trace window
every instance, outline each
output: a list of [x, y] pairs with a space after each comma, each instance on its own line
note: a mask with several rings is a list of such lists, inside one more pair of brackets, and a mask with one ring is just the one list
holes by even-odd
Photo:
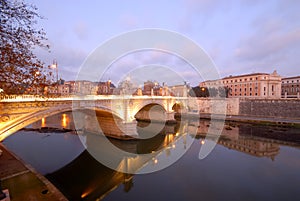
[[255, 97], [256, 96], [259, 94], [255, 93]]
[[274, 85], [272, 85], [272, 91], [274, 91]]
[[253, 78], [250, 78], [250, 82], [252, 79]]
[[252, 91], [252, 88], [250, 88], [250, 91]]
[[266, 87], [264, 87], [264, 91], [266, 91]]
[[258, 77], [257, 77], [254, 79], [258, 80]]
[[252, 93], [250, 93], [250, 96], [252, 96]]
[[242, 79], [239, 80], [242, 81]]

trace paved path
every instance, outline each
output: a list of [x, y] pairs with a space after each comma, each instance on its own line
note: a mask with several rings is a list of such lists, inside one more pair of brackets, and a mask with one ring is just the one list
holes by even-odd
[[63, 201], [67, 200], [46, 178], [39, 174], [34, 171], [29, 165], [25, 165], [15, 156], [11, 153], [0, 143], [0, 148], [2, 151], [0, 158], [0, 178], [2, 182], [2, 189], [8, 189], [9, 191], [11, 201], [57, 201]]

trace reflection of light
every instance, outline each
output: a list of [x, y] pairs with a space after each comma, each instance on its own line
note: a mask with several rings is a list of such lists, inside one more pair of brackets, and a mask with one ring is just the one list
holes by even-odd
[[158, 163], [158, 159], [154, 158], [152, 158], [153, 163], [156, 164]]
[[177, 146], [174, 144], [173, 143], [172, 148], [175, 148]]
[[41, 121], [41, 127], [45, 127], [46, 123], [46, 122], [45, 118], [42, 118]]
[[63, 128], [67, 127], [67, 122], [68, 118], [66, 114], [62, 114], [62, 126]]
[[82, 194], [81, 197], [81, 198], [85, 198], [90, 192], [86, 192]]
[[202, 145], [206, 143], [205, 142], [204, 140], [201, 140], [201, 143]]

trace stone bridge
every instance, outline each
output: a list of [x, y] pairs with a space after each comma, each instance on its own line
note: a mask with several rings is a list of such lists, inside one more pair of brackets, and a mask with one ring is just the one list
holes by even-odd
[[70, 111], [85, 111], [96, 112], [98, 116], [107, 117], [109, 116], [119, 120], [124, 124], [128, 124], [133, 122], [137, 119], [156, 121], [174, 121], [174, 116], [175, 112], [186, 112], [188, 107], [188, 101], [187, 97], [157, 96], [78, 96], [55, 98], [46, 98], [30, 97], [16, 97], [8, 99], [4, 99], [0, 101], [0, 141], [3, 141], [7, 137], [20, 129], [25, 127], [40, 119], [60, 113]]

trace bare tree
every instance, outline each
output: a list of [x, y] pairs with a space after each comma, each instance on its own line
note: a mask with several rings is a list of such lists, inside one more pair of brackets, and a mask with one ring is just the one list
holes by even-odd
[[37, 8], [33, 5], [29, 5], [21, 0], [16, 1], [4, 0], [0, 0], [0, 7], [1, 11], [0, 18], [0, 52], [1, 56], [0, 65], [0, 88], [7, 94], [18, 94], [23, 93], [26, 88], [31, 87], [38, 87], [46, 81], [46, 76], [42, 73], [43, 71], [44, 64], [41, 60], [37, 58], [33, 51], [36, 48], [42, 48], [49, 51], [49, 46], [45, 44], [46, 39], [44, 29], [36, 29], [37, 19], [43, 19], [37, 12]]

